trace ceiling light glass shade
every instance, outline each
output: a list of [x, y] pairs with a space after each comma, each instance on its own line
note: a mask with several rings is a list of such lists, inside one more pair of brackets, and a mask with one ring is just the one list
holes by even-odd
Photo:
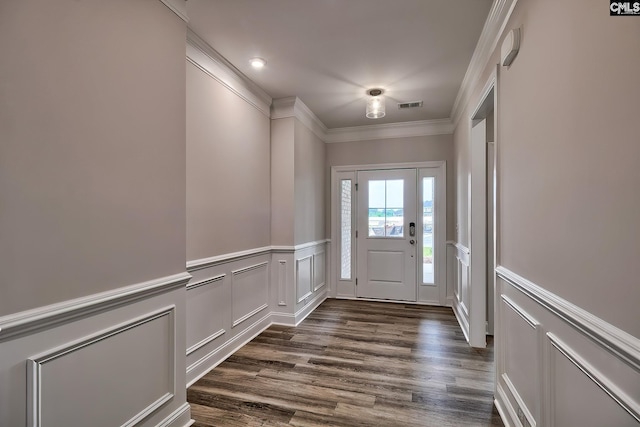
[[258, 69], [263, 68], [266, 64], [266, 60], [263, 59], [263, 58], [255, 57], [257, 58], [252, 58], [250, 61], [251, 66]]
[[385, 101], [383, 96], [379, 95], [377, 96], [371, 96], [367, 99], [366, 110], [366, 117], [372, 119], [376, 119], [381, 118], [385, 116]]

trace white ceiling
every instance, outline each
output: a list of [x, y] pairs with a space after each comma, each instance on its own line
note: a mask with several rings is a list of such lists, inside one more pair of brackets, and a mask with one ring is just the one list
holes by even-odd
[[[293, 96], [300, 98], [329, 129], [387, 123], [449, 118], [455, 99], [491, 6], [492, 0], [187, 0], [187, 9], [190, 28], [237, 68], [275, 99]], [[382, 87], [387, 98], [385, 118], [373, 120], [365, 117], [366, 89]], [[396, 103], [424, 100], [424, 107], [408, 110], [398, 110]], [[256, 56], [266, 58], [267, 66], [261, 70], [254, 70], [249, 64], [249, 59]]]

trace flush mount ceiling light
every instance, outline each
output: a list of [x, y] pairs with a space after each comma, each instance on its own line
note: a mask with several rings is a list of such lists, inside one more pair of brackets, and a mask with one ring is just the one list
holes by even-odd
[[254, 57], [256, 58], [252, 58], [250, 61], [251, 66], [256, 69], [260, 69], [264, 67], [266, 64], [266, 60], [262, 58], [258, 57]]
[[384, 91], [378, 88], [367, 90], [368, 97], [366, 107], [366, 117], [372, 119], [376, 119], [381, 118], [385, 116], [385, 101], [382, 95]]

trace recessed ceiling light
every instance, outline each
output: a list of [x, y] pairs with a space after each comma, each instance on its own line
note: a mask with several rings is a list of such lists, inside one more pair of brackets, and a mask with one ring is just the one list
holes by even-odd
[[250, 63], [253, 68], [259, 69], [263, 68], [266, 64], [266, 60], [263, 60], [265, 59], [259, 57], [255, 57], [250, 60]]

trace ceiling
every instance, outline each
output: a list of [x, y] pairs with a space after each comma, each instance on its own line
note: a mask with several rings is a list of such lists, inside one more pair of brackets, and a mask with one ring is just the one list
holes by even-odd
[[[245, 75], [275, 99], [297, 95], [329, 129], [378, 124], [449, 118], [457, 94], [491, 6], [492, 0], [187, 0], [189, 27]], [[377, 87], [385, 89], [386, 117], [374, 120], [365, 118], [366, 90]], [[399, 111], [397, 102], [424, 101], [423, 107]], [[268, 60], [265, 69], [254, 70], [248, 60], [257, 56]]]

